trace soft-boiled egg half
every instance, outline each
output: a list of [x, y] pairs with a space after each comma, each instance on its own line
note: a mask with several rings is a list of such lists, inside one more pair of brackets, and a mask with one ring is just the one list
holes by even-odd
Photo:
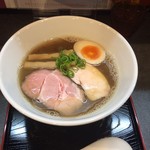
[[120, 138], [114, 137], [106, 137], [108, 138], [104, 138], [97, 141], [87, 146], [80, 150], [133, 150], [129, 144], [124, 140]]
[[77, 42], [74, 45], [74, 50], [79, 57], [86, 60], [87, 63], [95, 65], [99, 64], [103, 61], [104, 61], [106, 53], [105, 55], [105, 53], [104, 48], [100, 45], [96, 43], [91, 41], [82, 40]]

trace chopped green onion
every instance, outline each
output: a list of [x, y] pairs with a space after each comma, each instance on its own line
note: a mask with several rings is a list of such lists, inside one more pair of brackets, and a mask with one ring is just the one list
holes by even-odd
[[69, 61], [69, 57], [67, 55], [63, 55], [62, 57], [61, 55], [60, 61], [63, 62], [68, 62]]
[[67, 76], [70, 78], [73, 78], [74, 76], [74, 72], [72, 70], [68, 70], [67, 72]]
[[84, 69], [85, 67], [86, 61], [82, 59], [83, 60], [79, 59], [78, 62], [77, 66], [80, 68]]
[[60, 69], [61, 72], [65, 75], [67, 75], [67, 68], [65, 64], [61, 64], [59, 69]]
[[86, 64], [86, 61], [78, 57], [74, 51], [73, 51], [67, 54], [63, 52], [66, 51], [66, 50], [63, 51], [61, 51], [59, 56], [56, 60], [56, 65], [59, 70], [63, 73], [63, 75], [70, 77], [68, 78], [73, 78], [74, 76], [74, 72], [77, 72], [79, 68], [84, 69]]
[[69, 55], [70, 61], [74, 61], [78, 59], [78, 57], [74, 52]]

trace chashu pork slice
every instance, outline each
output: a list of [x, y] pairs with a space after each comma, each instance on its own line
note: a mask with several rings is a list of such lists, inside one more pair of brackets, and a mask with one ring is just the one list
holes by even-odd
[[[73, 115], [80, 109], [83, 104], [84, 98], [84, 94], [82, 90], [73, 82], [68, 78], [64, 76], [57, 70], [51, 71], [42, 69], [34, 72], [27, 76], [25, 80], [22, 85], [22, 89], [25, 94], [30, 97], [36, 100], [38, 99], [39, 101], [49, 109], [52, 109], [57, 111], [61, 114], [66, 115], [66, 116]], [[38, 78], [41, 79], [38, 85]], [[32, 91], [39, 91], [37, 92], [30, 92]], [[33, 84], [29, 86], [29, 83]]]
[[45, 79], [50, 72], [51, 71], [47, 70], [43, 69], [44, 70], [37, 70], [26, 76], [24, 82], [22, 83], [22, 87], [21, 87], [24, 93], [29, 97], [33, 99], [35, 99], [39, 96], [41, 89], [41, 88], [43, 84]]

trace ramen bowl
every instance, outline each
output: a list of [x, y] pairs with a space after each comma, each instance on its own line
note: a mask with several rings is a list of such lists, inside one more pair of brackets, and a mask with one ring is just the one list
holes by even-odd
[[[21, 113], [28, 117], [40, 122], [52, 125], [66, 126], [70, 126], [81, 125], [91, 123], [102, 119], [108, 116], [114, 112], [118, 109], [125, 103], [132, 93], [136, 84], [138, 73], [138, 69], [136, 57], [133, 50], [125, 38], [112, 28], [104, 23], [91, 19], [83, 17], [75, 16], [60, 16], [56, 17], [52, 17], [42, 20], [34, 22], [24, 27], [11, 36], [3, 47], [1, 51], [0, 58], [0, 87], [2, 92], [4, 96], [11, 105]], [[29, 103], [21, 90], [18, 77], [20, 67], [24, 58], [25, 58], [31, 49], [43, 41], [44, 41], [58, 37], [62, 37], [65, 36], [72, 36], [90, 40], [101, 44], [107, 51], [111, 53], [117, 65], [118, 73], [118, 80], [116, 88], [113, 94], [110, 99], [106, 104], [92, 112], [87, 114], [78, 116], [70, 117], [64, 117], [52, 116], [35, 108]]]

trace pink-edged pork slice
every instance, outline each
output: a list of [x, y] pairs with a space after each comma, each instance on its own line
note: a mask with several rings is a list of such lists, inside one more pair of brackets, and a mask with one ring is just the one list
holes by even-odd
[[[51, 71], [43, 69], [41, 70], [35, 71], [28, 75], [22, 85], [22, 89], [25, 94], [31, 98], [35, 100], [38, 100], [49, 109], [52, 109], [58, 111], [60, 114], [65, 115], [67, 116], [76, 114], [79, 108], [80, 109], [83, 104], [84, 98], [84, 94], [82, 90], [73, 82], [68, 78], [62, 75], [62, 73], [57, 70]], [[39, 81], [41, 82], [36, 82]], [[37, 92], [32, 92], [35, 91]], [[30, 84], [31, 82], [31, 86]]]

